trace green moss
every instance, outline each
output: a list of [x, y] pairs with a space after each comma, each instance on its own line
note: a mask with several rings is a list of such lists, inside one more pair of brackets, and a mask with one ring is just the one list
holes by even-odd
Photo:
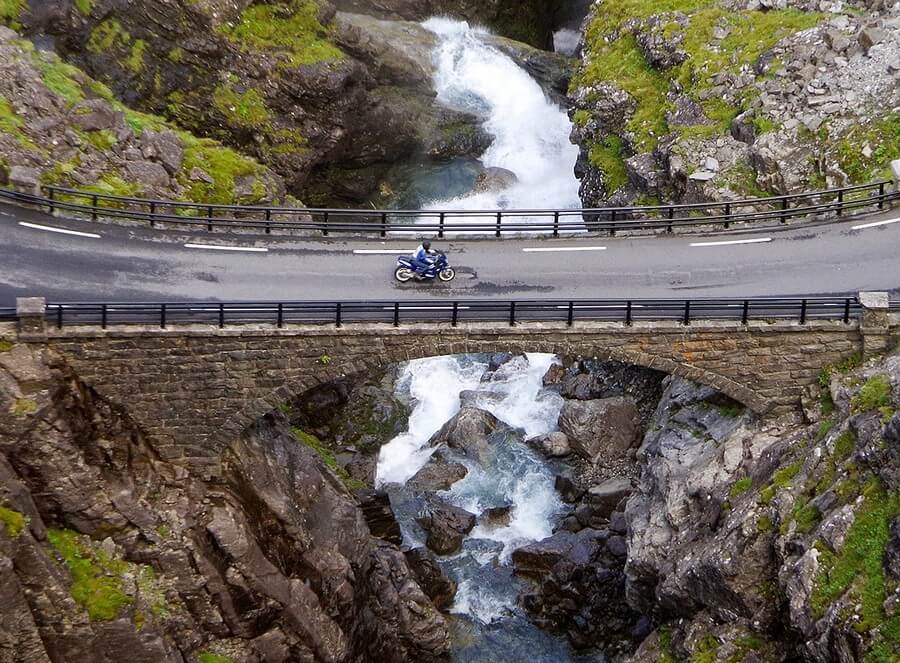
[[233, 663], [232, 659], [228, 657], [210, 652], [205, 651], [198, 654], [198, 659], [200, 663]]
[[834, 444], [834, 454], [837, 460], [841, 461], [847, 458], [851, 455], [855, 448], [857, 440], [856, 435], [849, 428], [838, 437]]
[[121, 175], [113, 172], [109, 172], [104, 174], [93, 184], [80, 187], [85, 191], [93, 192], [108, 195], [130, 197], [138, 196], [141, 192], [140, 186], [136, 183], [124, 180]]
[[343, 59], [343, 53], [327, 39], [329, 32], [318, 20], [319, 7], [315, 0], [290, 0], [290, 1], [253, 5], [243, 11], [236, 25], [224, 25], [219, 29], [228, 39], [239, 46], [242, 50], [269, 53], [279, 53], [283, 55], [285, 63], [291, 66], [299, 66]]
[[94, 0], [74, 0], [74, 5], [81, 14], [85, 16], [89, 16], [92, 12]]
[[716, 408], [722, 416], [734, 418], [743, 415], [746, 409], [745, 406], [735, 402], [722, 405], [717, 405]]
[[860, 413], [867, 412], [891, 405], [891, 382], [887, 375], [881, 374], [876, 374], [869, 378], [860, 390], [851, 400], [851, 411], [854, 413]]
[[97, 25], [92, 31], [86, 46], [88, 51], [95, 54], [108, 54], [115, 49], [127, 47], [131, 41], [131, 36], [121, 25], [115, 18], [110, 18]]
[[35, 144], [24, 132], [24, 122], [22, 118], [14, 112], [8, 101], [2, 96], [0, 96], [0, 132], [6, 133], [12, 135], [21, 146], [32, 151], [37, 151], [40, 149]]
[[587, 125], [591, 118], [591, 112], [583, 109], [576, 111], [573, 115], [573, 123], [579, 127], [583, 127]]
[[136, 74], [142, 72], [144, 65], [144, 55], [147, 45], [145, 41], [141, 39], [137, 39], [133, 43], [128, 57], [125, 61], [125, 65], [131, 72]]
[[900, 614], [888, 618], [884, 611], [884, 603], [887, 596], [895, 587], [885, 575], [883, 560], [889, 536], [890, 522], [900, 514], [900, 492], [887, 490], [877, 479], [873, 479], [864, 487], [862, 503], [839, 551], [835, 553], [823, 545], [818, 545], [820, 570], [815, 579], [810, 602], [815, 614], [821, 618], [831, 604], [848, 593], [853, 603], [861, 604], [860, 620], [852, 625], [858, 632], [871, 634], [870, 646], [862, 659], [868, 663], [889, 663], [900, 645]]
[[332, 450], [316, 436], [306, 432], [299, 428], [293, 426], [292, 431], [297, 440], [301, 443], [315, 451], [320, 457], [326, 466], [330, 469], [341, 479], [345, 486], [349, 491], [353, 491], [367, 487], [364, 483], [352, 478], [345, 469], [339, 466]]
[[672, 650], [672, 634], [671, 629], [667, 627], [662, 627], [659, 632], [659, 654], [656, 663], [678, 663], [678, 660], [675, 656]]
[[751, 488], [752, 484], [752, 477], [744, 477], [733, 484], [729, 491], [729, 497], [736, 498]]
[[236, 92], [231, 86], [218, 86], [213, 93], [213, 105], [227, 120], [230, 125], [250, 129], [262, 129], [270, 127], [272, 118], [271, 114], [261, 93], [256, 88], [251, 88], [242, 93]]
[[696, 648], [690, 658], [690, 663], [714, 663], [717, 659], [717, 654], [719, 647], [719, 641], [711, 634], [705, 634], [698, 643]]
[[170, 61], [176, 64], [180, 64], [184, 58], [184, 50], [180, 47], [175, 47], [168, 52], [167, 57]]
[[[184, 161], [179, 180], [187, 189], [186, 195], [187, 199], [195, 202], [224, 203], [235, 202], [235, 178], [249, 175], [260, 177], [264, 175], [265, 170], [259, 163], [209, 139], [196, 139], [185, 148]], [[213, 183], [191, 180], [189, 174], [193, 167], [202, 169], [213, 179]], [[257, 202], [257, 199], [243, 202]]]
[[828, 419], [820, 422], [815, 438], [816, 442], [824, 440], [833, 428], [835, 425], [834, 419]]
[[603, 171], [606, 176], [606, 190], [610, 193], [624, 186], [627, 182], [627, 173], [622, 153], [623, 143], [621, 138], [617, 136], [609, 136], [602, 141], [591, 146], [589, 153], [590, 160], [593, 165]]
[[773, 476], [772, 484], [779, 488], [786, 488], [797, 475], [802, 467], [802, 461], [797, 461], [777, 471]]
[[15, 416], [24, 417], [37, 411], [38, 407], [37, 402], [31, 399], [23, 398], [15, 399], [15, 402], [12, 408], [12, 412]]
[[0, 339], [0, 353], [9, 352], [15, 345], [15, 343], [4, 339]]
[[819, 375], [819, 383], [821, 387], [828, 388], [834, 375], [842, 375], [847, 373], [852, 370], [861, 366], [863, 362], [863, 356], [861, 352], [856, 352], [842, 360], [823, 369]]
[[7, 535], [11, 538], [15, 539], [19, 537], [29, 522], [28, 518], [21, 513], [6, 507], [0, 506], [0, 521], [4, 524]]
[[821, 520], [822, 515], [817, 508], [807, 503], [805, 499], [799, 499], [793, 510], [792, 515], [793, 519], [796, 523], [797, 531], [805, 534], [811, 532], [818, 524]]
[[129, 565], [125, 562], [109, 558], [105, 553], [83, 542], [75, 531], [52, 529], [48, 531], [48, 541], [60, 555], [71, 573], [73, 581], [70, 591], [75, 601], [84, 607], [92, 621], [107, 621], [117, 618], [125, 606], [132, 604], [132, 598], [123, 591], [121, 576], [128, 571]]
[[757, 531], [760, 533], [770, 533], [773, 529], [773, 522], [769, 516], [763, 515], [757, 521]]
[[15, 30], [21, 27], [18, 19], [24, 10], [26, 5], [25, 0], [0, 0], [0, 24], [4, 24]]
[[118, 140], [115, 133], [107, 129], [102, 130], [87, 132], [79, 132], [79, 135], [99, 151], [103, 152], [107, 151], [117, 144]]
[[[900, 158], [900, 113], [894, 112], [867, 125], [854, 125], [840, 140], [837, 145], [837, 159], [843, 171], [847, 173], [854, 182], [866, 182], [879, 178], [890, 179], [889, 165], [891, 161]], [[872, 153], [868, 158], [863, 154], [863, 149], [867, 144]]]
[[727, 169], [721, 172], [720, 176], [727, 184], [730, 189], [742, 196], [756, 198], [768, 197], [771, 193], [759, 186], [756, 171], [748, 165], [738, 164]]

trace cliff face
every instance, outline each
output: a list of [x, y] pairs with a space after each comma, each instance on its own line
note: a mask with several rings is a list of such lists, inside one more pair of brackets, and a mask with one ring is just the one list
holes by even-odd
[[380, 661], [440, 661], [449, 647], [445, 621], [414, 580], [402, 553], [394, 546], [371, 536], [362, 514], [344, 486], [313, 451], [296, 440], [281, 416], [267, 416], [224, 453], [217, 477], [202, 477], [158, 459], [152, 446], [124, 415], [96, 396], [65, 365], [45, 350], [3, 342], [0, 352], [0, 570], [4, 609], [0, 613], [0, 659], [24, 661]]
[[575, 141], [583, 148], [578, 168], [584, 206], [614, 203], [690, 202], [784, 193], [867, 181], [884, 174], [890, 160], [900, 156], [897, 107], [900, 102], [900, 14], [895, 4], [880, 1], [855, 4], [795, 1], [678, 0], [663, 4], [641, 0], [595, 3], [586, 25], [582, 66], [571, 87]]

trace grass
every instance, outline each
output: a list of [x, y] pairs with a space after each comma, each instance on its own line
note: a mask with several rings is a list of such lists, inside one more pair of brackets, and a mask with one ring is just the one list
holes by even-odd
[[766, 515], [762, 515], [757, 521], [756, 529], [760, 533], [767, 533], [771, 532], [774, 528], [773, 522], [771, 518]]
[[[225, 204], [236, 201], [235, 181], [238, 177], [249, 176], [262, 177], [265, 170], [259, 163], [209, 139], [194, 139], [186, 146], [183, 165], [179, 180], [187, 189], [185, 196], [189, 201]], [[189, 173], [195, 167], [202, 169], [213, 179], [212, 183], [190, 180]], [[245, 202], [258, 202], [265, 194], [265, 188], [260, 192], [255, 192], [254, 199]]]
[[863, 489], [863, 501], [839, 551], [833, 552], [823, 545], [818, 545], [820, 570], [815, 579], [810, 602], [815, 614], [820, 618], [834, 602], [847, 593], [853, 602], [861, 605], [860, 618], [853, 626], [860, 633], [874, 633], [868, 650], [862, 658], [867, 663], [889, 663], [896, 660], [895, 653], [900, 643], [900, 613], [888, 618], [884, 611], [884, 603], [888, 594], [896, 588], [886, 576], [882, 562], [889, 537], [890, 521], [900, 514], [900, 492], [887, 490], [877, 479], [873, 479]]
[[623, 157], [623, 140], [617, 136], [609, 136], [602, 141], [591, 146], [589, 156], [591, 163], [605, 173], [605, 184], [607, 192], [611, 193], [627, 184], [627, 173]]
[[4, 24], [15, 30], [20, 27], [18, 19], [25, 8], [25, 0], [0, 0], [0, 24]]
[[744, 477], [733, 484], [729, 491], [729, 498], [736, 498], [750, 489], [752, 485], [752, 477]]
[[675, 656], [672, 650], [672, 633], [670, 628], [666, 627], [661, 627], [659, 633], [659, 654], [656, 663], [678, 663], [678, 660]]
[[770, 504], [779, 489], [783, 489], [789, 486], [791, 482], [799, 472], [803, 465], [802, 461], [797, 461], [789, 465], [776, 471], [771, 481], [760, 493], [759, 503], [766, 505]]
[[851, 455], [855, 448], [857, 441], [856, 435], [852, 431], [848, 429], [838, 437], [834, 444], [834, 454], [838, 462], [846, 459]]
[[891, 383], [889, 377], [883, 374], [877, 374], [870, 377], [855, 396], [851, 399], [851, 412], [856, 413], [868, 412], [876, 409], [891, 406]]
[[[885, 117], [867, 125], [859, 124], [852, 127], [839, 141], [836, 148], [837, 158], [842, 170], [855, 182], [867, 182], [879, 178], [890, 179], [889, 165], [891, 161], [900, 158], [900, 113], [894, 111]], [[865, 157], [862, 150], [867, 143], [871, 151], [870, 157]]]
[[719, 642], [712, 634], [706, 633], [697, 644], [696, 648], [690, 658], [690, 663], [715, 663], [718, 657]]
[[94, 0], [74, 0], [73, 4], [80, 13], [85, 16], [89, 16], [93, 10], [93, 6]]
[[9, 103], [4, 97], [0, 96], [0, 132], [6, 133], [12, 135], [22, 147], [34, 151], [38, 151], [38, 147], [33, 142], [24, 132], [24, 120], [17, 114], [16, 114]]
[[296, 427], [292, 427], [292, 431], [296, 439], [301, 443], [315, 451], [322, 460], [324, 464], [336, 474], [342, 481], [347, 489], [352, 491], [367, 487], [364, 483], [352, 478], [346, 470], [338, 464], [333, 452], [330, 448], [317, 437]]
[[230, 125], [250, 129], [263, 129], [270, 128], [272, 117], [263, 97], [257, 89], [251, 88], [242, 93], [236, 92], [231, 86], [219, 86], [214, 90], [212, 99], [213, 105], [227, 120]]
[[210, 652], [206, 651], [198, 653], [198, 659], [200, 663], [233, 663], [232, 659], [228, 657]]
[[286, 65], [296, 67], [323, 62], [340, 60], [344, 57], [342, 51], [327, 39], [329, 32], [318, 20], [319, 7], [315, 0], [292, 0], [268, 4], [252, 5], [243, 11], [236, 25], [225, 25], [219, 28], [225, 37], [245, 51], [281, 54]]
[[14, 540], [19, 537], [29, 522], [28, 518], [21, 513], [6, 507], [0, 506], [0, 521], [4, 524], [7, 535]]
[[722, 416], [733, 418], [743, 415], [746, 409], [742, 404], [734, 402], [736, 403], [732, 403], [721, 405], [717, 405], [716, 408]]
[[125, 61], [125, 67], [135, 74], [142, 72], [144, 65], [143, 60], [147, 44], [143, 39], [136, 39], [132, 45], [129, 56]]
[[818, 442], [824, 440], [833, 428], [836, 422], [832, 419], [828, 419], [820, 422], [819, 427], [816, 434], [815, 441]]

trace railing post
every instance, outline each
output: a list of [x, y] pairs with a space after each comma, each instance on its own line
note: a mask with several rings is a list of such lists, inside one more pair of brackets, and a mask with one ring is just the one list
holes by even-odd
[[610, 235], [611, 237], [615, 235], [616, 229], [615, 225], [616, 221], [617, 211], [614, 209], [611, 210], [610, 219], [611, 224], [610, 227]]
[[271, 208], [266, 208], [265, 213], [266, 226], [265, 229], [266, 234], [271, 234]]
[[[46, 324], [46, 300], [42, 297], [18, 297], [16, 300], [17, 334], [20, 341], [47, 341]], [[61, 313], [57, 313], [58, 325], [61, 329]], [[58, 306], [58, 311], [62, 312], [62, 306]]]
[[208, 223], [208, 231], [212, 231], [213, 230], [213, 226], [211, 221], [213, 214], [213, 210], [212, 206], [208, 206], [207, 209], [207, 217], [210, 221]]
[[459, 308], [458, 302], [453, 302], [452, 309], [452, 315], [451, 326], [456, 327], [458, 323], [458, 306]]
[[439, 222], [438, 239], [444, 239], [445, 216], [445, 212], [439, 212]]
[[57, 309], [57, 314], [56, 316], [57, 326], [58, 330], [63, 328], [63, 306], [58, 304]]
[[160, 311], [160, 328], [166, 328], [166, 303], [162, 303]]
[[387, 231], [387, 213], [382, 211], [381, 216], [381, 228], [380, 237], [386, 237]]
[[501, 237], [501, 233], [502, 213], [497, 211], [496, 218], [496, 231], [495, 235], [497, 238]]
[[101, 328], [106, 330], [107, 326], [107, 304], [101, 304]]
[[749, 320], [749, 310], [750, 304], [749, 300], [744, 300], [743, 304], [742, 321], [742, 325], [747, 325]]
[[858, 299], [863, 309], [860, 321], [860, 330], [863, 342], [863, 355], [867, 357], [887, 351], [891, 343], [890, 338], [891, 324], [889, 292], [859, 292]]
[[673, 225], [671, 222], [674, 218], [674, 207], [670, 206], [667, 213], [668, 219], [670, 222], [667, 227], [667, 233], [672, 233], [673, 229]]
[[98, 217], [97, 209], [98, 201], [98, 197], [96, 194], [91, 197], [92, 208], [91, 217], [93, 221], [96, 221]]
[[788, 198], [782, 198], [781, 205], [781, 213], [780, 215], [781, 223], [786, 223], [788, 217], [787, 213], [788, 205]]
[[400, 306], [399, 302], [394, 302], [393, 325], [395, 327], [399, 327], [400, 321]]
[[225, 324], [225, 313], [224, 304], [220, 302], [219, 307], [219, 328], [224, 328]]
[[850, 318], [851, 298], [846, 298], [844, 307], [843, 324], [850, 324]]
[[687, 326], [690, 325], [690, 310], [691, 304], [690, 300], [686, 300], [685, 303], [684, 313], [683, 320], [683, 325]]
[[509, 322], [509, 326], [511, 327], [515, 326], [516, 322], [516, 302], [511, 300], [510, 305]]
[[567, 326], [571, 328], [574, 324], [574, 312], [575, 314], [574, 306], [574, 302], [569, 300], [568, 305]]
[[560, 214], [559, 210], [554, 212], [553, 227], [553, 237], [559, 237], [559, 226]]
[[726, 218], [723, 226], [727, 229], [730, 227], [731, 209], [730, 203], [725, 203], [724, 210], [724, 214]]
[[879, 194], [878, 209], [884, 209], [885, 186], [885, 182], [883, 181], [879, 183]]
[[342, 327], [342, 304], [339, 302], [336, 303], [335, 319], [335, 323], [337, 328]]
[[323, 236], [326, 237], [329, 235], [328, 227], [329, 217], [329, 212], [323, 212], [323, 229], [322, 227]]
[[277, 327], [282, 329], [283, 325], [283, 303], [279, 303], [277, 311]]
[[801, 303], [800, 324], [802, 325], [806, 324], [807, 310], [807, 300], [803, 299]]
[[838, 191], [838, 203], [837, 216], [843, 216], [844, 198], [844, 193], [843, 189]]
[[52, 187], [48, 189], [48, 211], [51, 215], [55, 209], [55, 201], [54, 197], [55, 195], [55, 191]]
[[150, 218], [149, 220], [151, 228], [155, 227], [155, 222], [156, 206], [156, 202], [151, 202], [150, 205], [150, 211], [149, 209]]
[[625, 323], [627, 327], [632, 325], [632, 318], [633, 314], [632, 309], [632, 301], [628, 300], [626, 306], [626, 319]]

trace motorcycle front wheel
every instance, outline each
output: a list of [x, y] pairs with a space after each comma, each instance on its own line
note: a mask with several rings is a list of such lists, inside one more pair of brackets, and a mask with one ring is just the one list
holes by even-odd
[[401, 266], [396, 269], [395, 274], [395, 279], [401, 283], [406, 283], [410, 281], [415, 276], [412, 270], [406, 267]]
[[450, 268], [446, 268], [439, 273], [438, 278], [443, 282], [448, 282], [452, 281], [455, 277], [455, 273], [454, 269]]

